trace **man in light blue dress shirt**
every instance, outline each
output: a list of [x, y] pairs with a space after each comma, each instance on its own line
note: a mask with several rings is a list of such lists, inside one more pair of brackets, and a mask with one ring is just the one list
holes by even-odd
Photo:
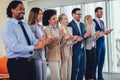
[[[4, 43], [6, 52], [8, 59], [7, 66], [10, 77], [10, 80], [35, 80], [35, 71], [34, 58], [32, 57], [33, 53], [33, 50], [39, 49], [43, 47], [44, 47], [44, 42], [41, 40], [37, 40], [31, 30], [29, 26], [25, 22], [21, 22], [23, 23], [21, 24], [17, 23], [22, 20], [25, 17], [23, 17], [25, 13], [25, 11], [23, 3], [20, 1], [13, 1], [8, 5], [7, 10], [7, 16], [10, 18], [6, 23], [3, 28], [2, 32], [2, 36]], [[24, 32], [21, 27], [22, 24], [23, 26], [25, 30]], [[29, 43], [28, 45], [28, 40], [26, 38], [27, 35], [27, 37], [29, 40], [30, 45]], [[26, 36], [25, 35], [25, 31], [26, 32]]]

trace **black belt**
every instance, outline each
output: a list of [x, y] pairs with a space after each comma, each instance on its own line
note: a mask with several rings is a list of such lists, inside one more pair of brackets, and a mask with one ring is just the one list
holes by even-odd
[[11, 60], [25, 60], [30, 61], [34, 60], [33, 56], [31, 56], [26, 58], [22, 57], [10, 58], [8, 59]]

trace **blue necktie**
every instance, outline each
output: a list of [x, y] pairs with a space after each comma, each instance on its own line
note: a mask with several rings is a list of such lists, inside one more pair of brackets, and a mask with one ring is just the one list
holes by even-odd
[[[28, 35], [21, 21], [19, 21], [18, 24], [20, 24], [22, 30], [26, 40], [28, 45], [31, 45], [31, 43]], [[31, 53], [32, 55], [32, 52], [28, 52]]]

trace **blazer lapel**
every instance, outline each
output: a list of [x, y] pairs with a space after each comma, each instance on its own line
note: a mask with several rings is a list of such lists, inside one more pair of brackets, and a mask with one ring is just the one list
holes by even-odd
[[83, 35], [83, 25], [80, 23], [81, 35], [82, 37]]
[[80, 35], [81, 35], [77, 25], [74, 21], [73, 19], [72, 23], [73, 21], [73, 26], [75, 29], [79, 34]]

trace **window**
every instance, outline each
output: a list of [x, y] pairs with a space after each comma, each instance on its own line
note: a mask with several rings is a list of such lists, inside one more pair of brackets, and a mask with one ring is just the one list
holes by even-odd
[[110, 40], [111, 47], [110, 48], [111, 52], [110, 50], [111, 54], [110, 52], [111, 55], [109, 56], [112, 56], [111, 59], [110, 63], [111, 61], [111, 72], [114, 73], [120, 73], [120, 21], [119, 23], [120, 19], [120, 14], [119, 16], [120, 12], [120, 9], [119, 11], [120, 5], [120, 0], [113, 0], [115, 1], [111, 1], [109, 2], [110, 6], [110, 9], [109, 7], [110, 11], [109, 20], [109, 24], [110, 28], [113, 28], [114, 30], [112, 33]]
[[62, 13], [65, 13], [68, 17], [69, 21], [73, 20], [72, 19], [72, 14], [71, 13], [74, 8], [81, 8], [81, 5], [74, 5], [70, 6], [64, 6], [62, 9]]

